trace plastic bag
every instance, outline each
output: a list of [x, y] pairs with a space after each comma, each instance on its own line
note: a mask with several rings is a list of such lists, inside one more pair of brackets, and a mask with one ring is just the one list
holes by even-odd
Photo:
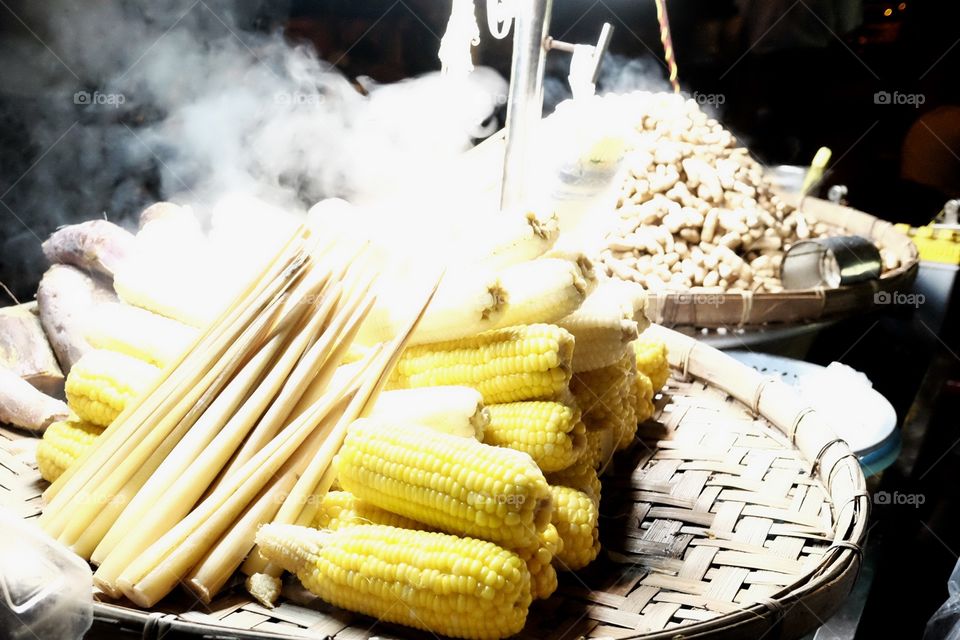
[[7, 511], [0, 510], [0, 583], [0, 640], [71, 640], [81, 638], [91, 626], [93, 617], [92, 574], [87, 563], [45, 534], [35, 524], [24, 521]]
[[924, 633], [923, 640], [960, 640], [960, 561], [959, 559], [948, 581], [948, 592], [949, 596], [945, 603], [935, 612], [928, 622]]

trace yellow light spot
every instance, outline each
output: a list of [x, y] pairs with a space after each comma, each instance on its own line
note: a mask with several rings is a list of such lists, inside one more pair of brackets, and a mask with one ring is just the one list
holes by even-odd
[[893, 11], [891, 8], [888, 8], [884, 10], [884, 16], [888, 17], [892, 15]]

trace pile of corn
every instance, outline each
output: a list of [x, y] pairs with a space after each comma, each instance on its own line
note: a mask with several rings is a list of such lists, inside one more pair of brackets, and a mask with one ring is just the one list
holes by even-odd
[[[340, 490], [323, 495], [313, 531], [264, 527], [258, 537], [261, 554], [299, 576], [307, 587], [334, 604], [398, 622], [459, 637], [500, 638], [520, 631], [525, 618], [514, 614], [530, 602], [515, 591], [517, 578], [530, 599], [548, 598], [558, 586], [557, 572], [583, 569], [599, 555], [600, 476], [616, 452], [632, 445], [638, 424], [653, 416], [653, 395], [665, 385], [668, 371], [664, 344], [640, 335], [646, 327], [644, 291], [628, 283], [612, 280], [597, 282], [591, 269], [582, 273], [587, 286], [573, 278], [534, 279], [532, 274], [548, 272], [546, 261], [569, 273], [565, 258], [552, 256], [507, 268], [508, 275], [527, 273], [530, 277], [502, 278], [507, 307], [502, 314], [516, 323], [463, 336], [464, 326], [448, 327], [450, 339], [408, 346], [371, 417], [353, 424], [336, 462]], [[371, 541], [371, 551], [381, 563], [411, 563], [411, 576], [432, 568], [437, 581], [427, 587], [423, 607], [390, 607], [379, 590], [408, 594], [413, 585], [370, 575], [371, 583], [357, 584], [342, 578], [343, 563], [334, 561], [332, 545], [347, 545], [344, 528]], [[469, 594], [481, 588], [485, 602], [464, 614], [448, 603], [444, 560], [406, 557], [407, 549], [447, 544], [452, 553], [472, 558], [480, 547], [493, 557], [480, 561], [490, 571], [482, 581], [462, 576]], [[275, 596], [279, 585], [255, 578], [247, 582], [253, 593], [268, 602]], [[524, 291], [522, 308], [510, 307], [516, 291]], [[516, 578], [516, 556], [524, 562], [526, 575]], [[362, 551], [352, 545], [354, 567], [360, 567]], [[499, 556], [501, 548], [516, 555]]]
[[[336, 606], [452, 637], [505, 638], [522, 630], [531, 601], [549, 597], [558, 586], [557, 571], [579, 570], [599, 556], [600, 477], [617, 451], [631, 446], [639, 424], [653, 415], [653, 396], [667, 380], [664, 344], [643, 338], [645, 291], [633, 283], [598, 278], [589, 262], [579, 255], [550, 254], [541, 232], [511, 245], [513, 255], [483, 277], [450, 275], [448, 281], [471, 280], [472, 291], [443, 283], [373, 409], [351, 425], [334, 463], [339, 490], [313, 496], [319, 505], [311, 527], [264, 523], [256, 537], [257, 546], [244, 566], [249, 592], [270, 607], [279, 595], [278, 568], [292, 572], [315, 594]], [[79, 420], [50, 428], [37, 456], [45, 477], [55, 479], [121, 413], [131, 397], [150, 390], [161, 368], [174, 365], [197, 331], [186, 324], [168, 325], [165, 330], [131, 331], [121, 316], [151, 313], [121, 304], [90, 335], [97, 349], [75, 366], [67, 382], [68, 399]], [[361, 333], [385, 337], [397, 323], [392, 308], [377, 309]], [[157, 327], [172, 320], [151, 314], [139, 320]]]

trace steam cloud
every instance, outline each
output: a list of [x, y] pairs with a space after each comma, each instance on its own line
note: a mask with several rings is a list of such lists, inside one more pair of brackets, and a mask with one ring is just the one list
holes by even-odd
[[[379, 199], [393, 190], [429, 180], [477, 137], [490, 134], [479, 126], [503, 100], [507, 83], [494, 71], [481, 68], [459, 86], [436, 73], [386, 86], [361, 77], [366, 97], [308, 47], [288, 43], [257, 3], [234, 0], [173, 0], [161, 3], [136, 3], [114, 0], [85, 4], [56, 0], [10, 6], [44, 43], [20, 27], [0, 45], [0, 64], [12, 72], [6, 96], [0, 98], [0, 114], [10, 126], [5, 145], [33, 148], [34, 154], [0, 166], [0, 191], [7, 190], [0, 207], [3, 235], [1, 279], [13, 282], [18, 292], [31, 291], [43, 267], [38, 241], [58, 225], [104, 215], [129, 227], [143, 206], [161, 198], [192, 204], [203, 214], [226, 194], [248, 194], [288, 210], [303, 211], [322, 198], [336, 196], [358, 201]], [[266, 3], [279, 17], [286, 14], [284, 3]], [[269, 26], [255, 31], [246, 28], [257, 23]]]

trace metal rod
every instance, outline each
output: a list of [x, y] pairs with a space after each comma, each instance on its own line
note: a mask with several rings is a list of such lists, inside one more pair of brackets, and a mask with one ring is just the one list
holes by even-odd
[[543, 81], [545, 66], [545, 42], [549, 27], [552, 0], [515, 0], [515, 7], [513, 51], [506, 120], [506, 145], [503, 170], [501, 198], [501, 210], [522, 205], [525, 199], [525, 189], [528, 182], [534, 133], [542, 119], [543, 97]]
[[598, 42], [594, 50], [594, 67], [592, 80], [595, 84], [598, 79], [602, 62], [610, 43], [613, 33], [613, 26], [609, 23], [605, 22], [602, 27]]

